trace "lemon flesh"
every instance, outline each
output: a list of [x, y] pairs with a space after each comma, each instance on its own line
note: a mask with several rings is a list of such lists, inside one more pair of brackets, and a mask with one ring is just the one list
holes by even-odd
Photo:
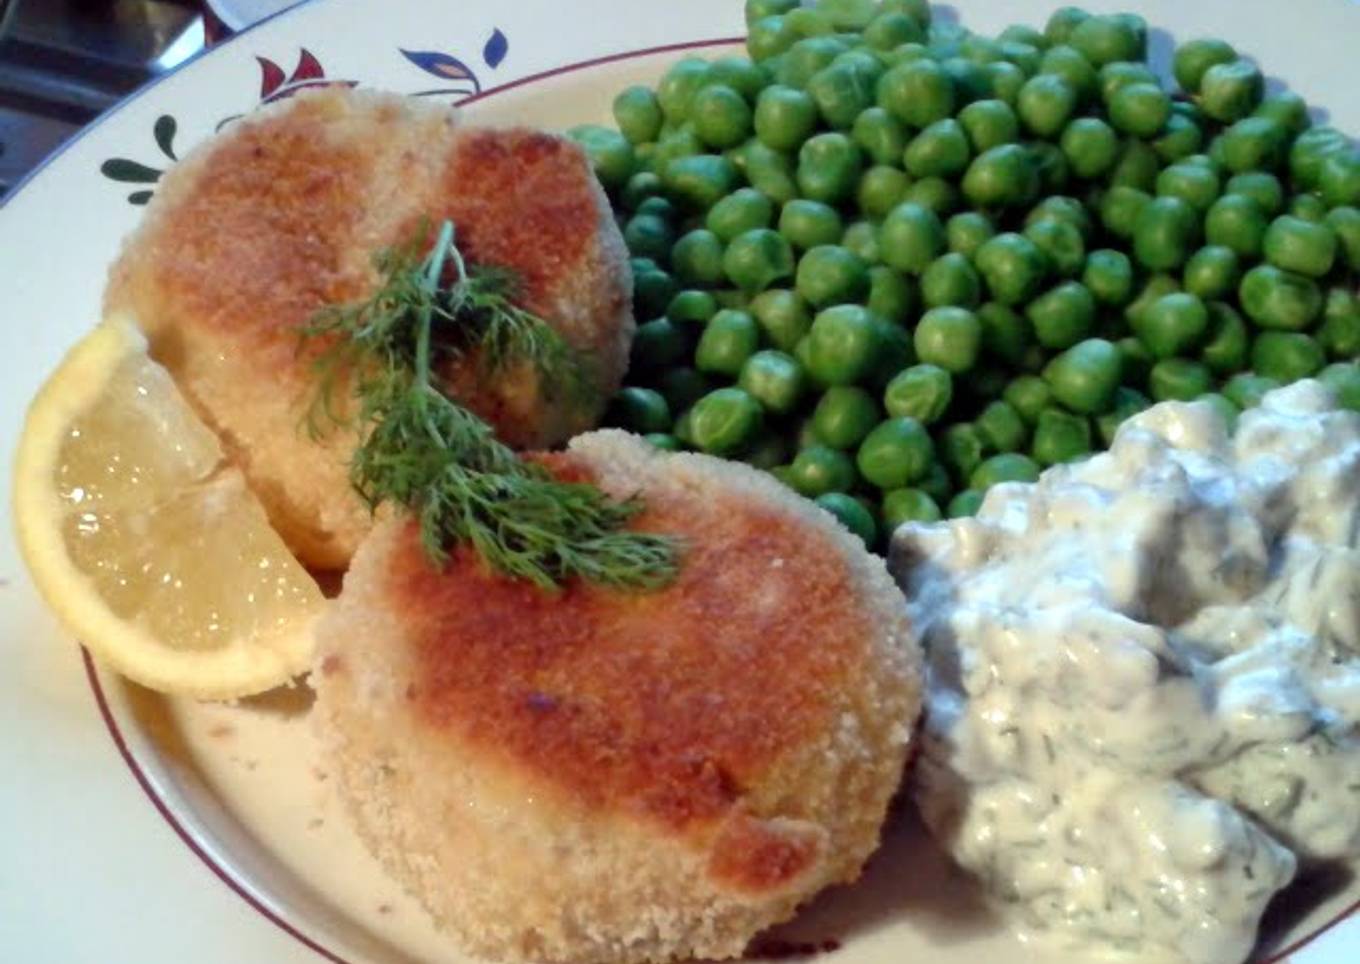
[[30, 408], [16, 463], [14, 505], [20, 544], [37, 586], [65, 624], [98, 658], [136, 681], [153, 688], [208, 698], [231, 698], [269, 690], [308, 668], [312, 646], [312, 625], [325, 602], [315, 582], [292, 557], [238, 470], [228, 465], [216, 436], [192, 411], [165, 370], [147, 356], [145, 341], [131, 322], [112, 319], [79, 342], [40, 391]]

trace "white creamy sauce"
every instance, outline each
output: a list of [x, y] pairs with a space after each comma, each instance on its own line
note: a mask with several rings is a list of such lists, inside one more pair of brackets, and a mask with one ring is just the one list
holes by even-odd
[[1208, 405], [1165, 402], [1128, 421], [1107, 453], [1047, 471], [1036, 484], [1007, 483], [991, 489], [976, 518], [902, 527], [893, 538], [892, 563], [926, 641], [929, 678], [926, 733], [913, 787], [922, 816], [959, 862], [1014, 908], [1024, 928], [1084, 948], [1216, 964], [1245, 960], [1265, 904], [1305, 866], [1360, 853], [1360, 416], [1337, 409], [1328, 391], [1314, 381], [1269, 393], [1261, 407], [1242, 415], [1234, 435]]

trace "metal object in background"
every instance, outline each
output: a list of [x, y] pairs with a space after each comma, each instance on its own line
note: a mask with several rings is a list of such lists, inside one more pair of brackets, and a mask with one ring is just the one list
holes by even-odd
[[196, 0], [0, 0], [0, 196], [73, 133], [143, 84], [187, 59], [203, 47], [203, 27]]

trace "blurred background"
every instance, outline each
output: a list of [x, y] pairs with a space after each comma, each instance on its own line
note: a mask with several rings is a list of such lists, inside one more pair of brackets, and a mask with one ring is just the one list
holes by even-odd
[[0, 198], [67, 138], [144, 83], [184, 62], [207, 46], [299, 0], [0, 0]]

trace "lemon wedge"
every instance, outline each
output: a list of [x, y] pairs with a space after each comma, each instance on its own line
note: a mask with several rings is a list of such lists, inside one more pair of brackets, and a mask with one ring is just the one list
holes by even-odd
[[166, 370], [148, 357], [146, 341], [131, 321], [111, 318], [74, 347], [31, 403], [17, 455], [14, 480], [14, 513], [20, 546], [39, 590], [67, 628], [102, 662], [148, 688], [209, 699], [241, 697], [273, 688], [307, 669], [313, 648], [312, 627], [325, 602], [317, 584], [289, 552], [239, 471], [229, 465], [214, 433], [193, 413]]

